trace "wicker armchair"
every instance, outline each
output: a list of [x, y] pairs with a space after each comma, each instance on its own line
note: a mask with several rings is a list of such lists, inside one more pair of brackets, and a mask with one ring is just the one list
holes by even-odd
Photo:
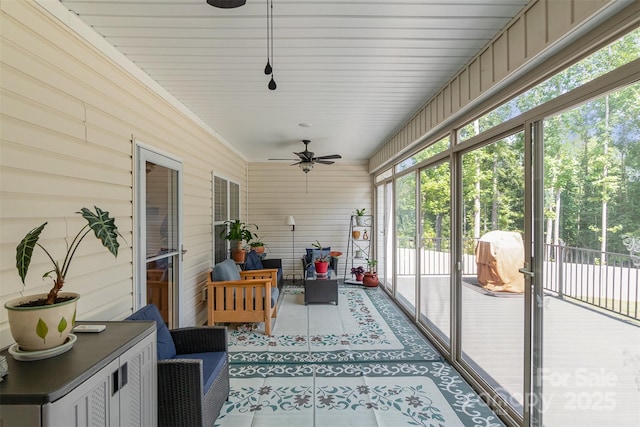
[[207, 326], [203, 327], [189, 327], [169, 330], [163, 321], [157, 307], [150, 303], [126, 318], [133, 321], [150, 320], [156, 321], [158, 362], [157, 370], [158, 426], [212, 426], [217, 418], [224, 403], [228, 398], [230, 388], [227, 340], [227, 332], [226, 327]]
[[[174, 359], [158, 360], [158, 424], [168, 426], [212, 426], [219, 415], [221, 409], [228, 397], [230, 388], [227, 349], [227, 332], [225, 327], [192, 327], [171, 330], [170, 332], [175, 344], [177, 354]], [[217, 375], [212, 378], [207, 378], [207, 370], [203, 368], [203, 360], [193, 356], [200, 354], [213, 352], [226, 352], [224, 364]], [[206, 388], [208, 382], [212, 383]]]

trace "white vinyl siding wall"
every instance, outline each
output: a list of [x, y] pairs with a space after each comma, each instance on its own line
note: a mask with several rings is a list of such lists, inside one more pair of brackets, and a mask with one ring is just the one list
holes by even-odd
[[[259, 163], [249, 163], [249, 222], [259, 226], [258, 234], [267, 245], [268, 258], [281, 258], [283, 262], [283, 273], [289, 278], [294, 271], [299, 276], [302, 272], [301, 258], [305, 253], [305, 249], [318, 239], [323, 246], [331, 246], [332, 250], [345, 252], [348, 238], [350, 217], [356, 209], [365, 208], [369, 214], [372, 208], [372, 186], [366, 163], [350, 163], [340, 160], [332, 165], [316, 165], [312, 171], [305, 175], [297, 166], [291, 166], [285, 162]], [[295, 217], [295, 249], [292, 250], [292, 234], [290, 226], [285, 225], [285, 218], [288, 214]], [[345, 260], [343, 256], [339, 261], [339, 274], [343, 272]]]
[[[247, 162], [171, 104], [33, 2], [8, 1], [1, 4], [1, 69], [0, 224], [0, 304], [15, 297], [22, 291], [26, 294], [48, 291], [51, 282], [40, 278], [50, 267], [41, 250], [36, 249], [24, 291], [15, 267], [15, 247], [28, 231], [45, 221], [50, 221], [40, 239], [57, 259], [65, 254], [65, 237], [72, 238], [85, 222], [76, 212], [81, 208], [96, 205], [110, 212], [124, 237], [118, 258], [114, 259], [93, 237], [85, 239], [75, 257], [64, 290], [80, 292], [78, 319], [119, 320], [131, 312], [133, 305], [133, 149], [132, 136], [182, 160], [184, 173], [184, 246], [188, 251], [184, 258], [184, 317], [188, 324], [202, 323], [207, 318], [200, 290], [211, 264], [212, 202], [212, 171], [216, 170], [241, 184], [241, 204], [245, 202]], [[4, 308], [0, 315], [0, 348], [12, 343]]]

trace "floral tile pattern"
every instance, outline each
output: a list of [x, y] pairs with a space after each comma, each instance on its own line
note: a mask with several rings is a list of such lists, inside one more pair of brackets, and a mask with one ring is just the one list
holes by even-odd
[[[410, 363], [392, 363], [304, 365], [268, 365], [234, 366], [231, 370], [231, 392], [228, 403], [224, 406], [216, 426], [277, 425], [286, 421], [286, 425], [315, 426], [342, 425], [390, 426], [407, 425], [430, 426], [473, 426], [498, 427], [503, 425], [497, 417], [472, 390], [449, 364], [441, 362]], [[300, 422], [294, 424], [288, 423], [292, 416]]]
[[215, 426], [341, 426], [346, 425], [369, 426], [465, 426], [500, 427], [505, 426], [454, 369], [417, 331], [381, 290], [367, 290], [360, 288], [340, 287], [340, 310], [335, 306], [303, 306], [300, 288], [286, 288], [279, 308], [279, 317], [271, 337], [250, 328], [232, 332], [229, 344], [230, 358], [231, 393]]
[[[271, 336], [264, 335], [261, 329], [257, 331], [243, 330], [230, 331], [229, 341], [230, 363], [309, 363], [382, 360], [442, 360], [441, 356], [406, 320], [401, 312], [391, 303], [382, 290], [348, 286], [339, 288], [340, 305], [304, 306], [302, 302], [304, 290], [300, 287], [285, 287], [277, 319]], [[295, 322], [287, 322], [288, 311], [293, 316]]]

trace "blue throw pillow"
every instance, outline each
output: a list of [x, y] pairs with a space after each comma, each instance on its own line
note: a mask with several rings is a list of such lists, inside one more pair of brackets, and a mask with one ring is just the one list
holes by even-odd
[[259, 256], [256, 252], [252, 250], [247, 254], [246, 259], [244, 266], [245, 271], [246, 270], [259, 270], [264, 269], [262, 262]]
[[213, 269], [212, 276], [212, 281], [232, 281], [241, 280], [240, 274], [237, 266], [235, 262], [231, 259], [227, 259], [222, 262], [215, 265]]
[[177, 353], [175, 345], [170, 333], [165, 323], [164, 322], [158, 309], [154, 304], [149, 304], [130, 315], [126, 320], [152, 320], [156, 322], [157, 332], [157, 344], [158, 360], [171, 359], [175, 357]]
[[312, 253], [311, 260], [313, 262], [322, 257], [326, 257], [326, 261], [329, 261], [329, 255], [330, 251], [328, 250], [323, 249], [323, 250], [314, 249]]
[[[314, 260], [313, 256], [313, 252], [319, 250], [316, 248], [306, 248], [306, 256], [305, 258], [306, 264], [312, 263], [313, 259]], [[321, 249], [323, 250], [321, 251], [326, 251], [327, 255], [331, 252], [331, 247], [326, 247]]]

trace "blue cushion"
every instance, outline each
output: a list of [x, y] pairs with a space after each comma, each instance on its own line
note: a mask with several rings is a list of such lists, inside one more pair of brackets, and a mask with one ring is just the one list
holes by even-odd
[[[306, 256], [305, 258], [306, 264], [312, 263], [313, 259], [313, 252], [319, 250], [316, 248], [306, 248]], [[330, 251], [331, 251], [331, 247], [325, 247], [321, 250], [324, 251], [329, 255]]]
[[178, 359], [203, 360], [203, 394], [206, 394], [218, 376], [222, 369], [226, 360], [226, 352], [206, 352], [204, 353], [181, 354], [175, 358]]
[[272, 287], [271, 290], [271, 308], [275, 307], [276, 304], [279, 296], [279, 289], [276, 287]]
[[320, 258], [325, 257], [327, 261], [329, 261], [330, 255], [330, 251], [328, 250], [322, 250], [314, 249], [312, 252], [311, 261], [314, 262]]
[[254, 251], [252, 250], [247, 254], [246, 259], [244, 266], [245, 271], [246, 270], [260, 270], [264, 268], [260, 258], [258, 254]]
[[240, 274], [237, 266], [235, 262], [231, 259], [227, 259], [222, 262], [215, 265], [213, 270], [212, 277], [212, 281], [232, 281], [241, 280]]
[[176, 348], [174, 342], [168, 329], [162, 318], [158, 308], [153, 304], [146, 305], [125, 319], [127, 320], [152, 320], [156, 322], [157, 332], [157, 344], [158, 360], [166, 359], [170, 359], [176, 356]]

